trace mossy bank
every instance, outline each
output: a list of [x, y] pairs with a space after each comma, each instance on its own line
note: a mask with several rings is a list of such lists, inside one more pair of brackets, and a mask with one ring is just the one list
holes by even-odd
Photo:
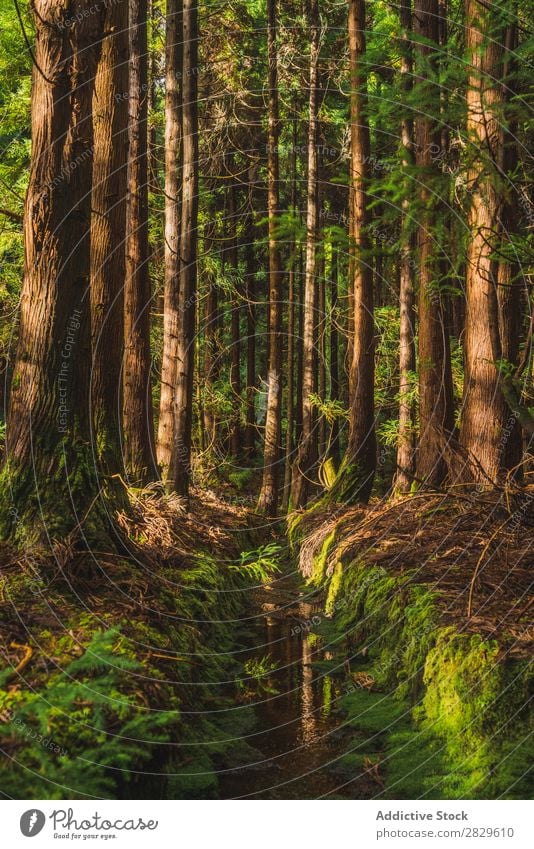
[[[495, 528], [503, 520], [498, 508], [490, 521], [456, 500], [429, 497], [366, 510], [359, 508], [323, 514], [299, 514], [289, 524], [294, 553], [309, 584], [323, 591], [325, 616], [310, 631], [308, 639], [330, 649], [333, 658], [331, 667], [342, 681], [338, 708], [344, 716], [345, 731], [354, 737], [337, 769], [349, 780], [357, 771], [375, 771], [377, 795], [395, 798], [531, 798], [534, 791], [531, 700], [533, 692], [531, 626], [524, 592], [529, 564], [522, 556], [521, 540], [508, 537], [498, 549]], [[495, 595], [502, 608], [499, 620], [493, 615], [492, 600]], [[424, 530], [429, 519], [434, 522], [432, 535]]]

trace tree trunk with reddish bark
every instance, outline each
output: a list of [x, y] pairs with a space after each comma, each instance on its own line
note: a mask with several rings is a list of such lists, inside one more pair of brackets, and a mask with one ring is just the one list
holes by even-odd
[[123, 473], [124, 468], [122, 453], [122, 366], [124, 347], [124, 308], [126, 193], [128, 146], [128, 0], [106, 0], [104, 7], [104, 37], [96, 75], [93, 102], [94, 141], [91, 234], [91, 276], [92, 396], [95, 453], [107, 474]]
[[505, 33], [498, 11], [472, 0], [466, 0], [466, 13], [468, 62], [467, 123], [470, 163], [467, 185], [471, 192], [468, 217], [469, 237], [466, 274], [465, 355], [465, 377], [460, 439], [470, 458], [463, 475], [466, 481], [489, 485], [498, 481], [516, 455], [512, 445], [517, 438], [517, 425], [503, 395], [498, 362], [504, 358], [513, 365], [517, 357], [518, 337], [517, 315], [518, 311], [517, 289], [512, 285], [512, 272], [507, 260], [498, 256], [504, 227], [510, 225], [510, 214], [503, 196], [503, 168], [508, 169], [513, 151], [502, 125], [505, 98], [501, 81], [506, 53]]
[[302, 346], [303, 350], [302, 375], [302, 422], [300, 438], [292, 473], [290, 508], [297, 509], [305, 506], [310, 492], [311, 474], [316, 459], [314, 448], [316, 418], [311, 398], [316, 389], [314, 377], [315, 313], [316, 299], [316, 267], [318, 216], [318, 108], [319, 104], [318, 69], [320, 43], [319, 28], [319, 9], [317, 0], [310, 0], [309, 14], [310, 46], [308, 153], [306, 236]]
[[182, 184], [180, 218], [178, 308], [178, 335], [176, 352], [177, 356], [173, 408], [173, 424], [174, 434], [168, 480], [168, 486], [184, 497], [188, 496], [191, 473], [191, 463], [196, 301], [197, 287], [198, 204], [199, 200], [198, 161], [198, 6], [196, 0], [183, 0], [182, 101]]
[[416, 463], [417, 478], [430, 485], [440, 485], [447, 474], [444, 447], [451, 434], [453, 426], [452, 386], [448, 330], [440, 287], [440, 265], [435, 246], [435, 233], [440, 202], [438, 186], [439, 164], [434, 161], [433, 151], [440, 149], [440, 129], [437, 116], [440, 108], [440, 94], [438, 85], [428, 71], [429, 65], [434, 74], [439, 50], [439, 0], [415, 0], [413, 29], [416, 36], [416, 81], [425, 107], [415, 119], [416, 164], [421, 174], [419, 225], [417, 237], [419, 271], [418, 276], [419, 293], [418, 308], [419, 330], [418, 342], [419, 378], [419, 434]]
[[[74, 0], [67, 9], [47, 0], [34, 0], [35, 60], [45, 77], [34, 66], [32, 82], [32, 156], [24, 217], [25, 265], [21, 299], [19, 334], [7, 421], [6, 458], [3, 473], [2, 533], [25, 545], [36, 538], [63, 538], [75, 529], [89, 542], [107, 532], [107, 515], [99, 498], [99, 487], [90, 444], [90, 379], [91, 369], [89, 284], [90, 272], [90, 236], [93, 145], [92, 115], [94, 84], [104, 27], [103, 12], [89, 14], [90, 0]], [[80, 21], [75, 28], [68, 25], [73, 16]]]
[[264, 463], [262, 484], [258, 501], [258, 510], [271, 517], [277, 514], [279, 495], [282, 394], [282, 337], [281, 333], [282, 309], [281, 301], [282, 283], [282, 267], [276, 232], [279, 214], [279, 157], [278, 153], [279, 125], [277, 53], [277, 23], [276, 0], [268, 0], [268, 78], [269, 98], [268, 121], [268, 226], [269, 248], [269, 309], [267, 401], [264, 446]]
[[179, 264], [181, 168], [182, 150], [182, 119], [181, 86], [179, 82], [182, 72], [182, 0], [167, 0], [166, 14], [165, 73], [165, 197], [163, 347], [157, 444], [157, 457], [163, 479], [168, 479], [175, 439], [174, 396], [178, 366], [178, 346], [180, 319], [179, 314]]
[[[413, 385], [416, 366], [415, 343], [415, 301], [413, 256], [415, 247], [410, 218], [410, 198], [408, 194], [402, 201], [402, 240], [400, 256], [399, 283], [400, 330], [399, 349], [399, 420], [397, 454], [397, 469], [394, 485], [399, 493], [408, 493], [412, 485], [415, 468], [415, 423], [413, 393]], [[404, 92], [408, 96], [412, 88], [412, 47], [409, 35], [412, 27], [411, 0], [402, 0], [399, 16], [402, 32], [401, 72]], [[401, 124], [401, 137], [403, 166], [406, 170], [413, 159], [413, 123], [409, 116], [404, 115]]]
[[130, 44], [129, 83], [129, 142], [126, 223], [126, 260], [124, 294], [124, 329], [125, 345], [123, 369], [123, 401], [124, 457], [126, 470], [135, 483], [144, 484], [158, 477], [155, 452], [151, 376], [150, 326], [151, 322], [151, 289], [149, 271], [148, 219], [148, 83], [147, 0], [129, 0], [129, 36]]
[[351, 91], [351, 147], [349, 193], [349, 242], [351, 279], [349, 283], [351, 291], [352, 338], [349, 380], [350, 390], [349, 432], [347, 449], [337, 476], [329, 495], [330, 500], [345, 503], [367, 502], [371, 493], [376, 465], [376, 442], [374, 416], [374, 324], [373, 277], [368, 230], [370, 217], [367, 187], [369, 178], [370, 136], [367, 112], [367, 94], [366, 77], [363, 64], [366, 47], [365, 34], [365, 0], [350, 0], [348, 20]]

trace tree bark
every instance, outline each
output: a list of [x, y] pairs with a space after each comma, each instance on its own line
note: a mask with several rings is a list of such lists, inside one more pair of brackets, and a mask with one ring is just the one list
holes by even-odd
[[[507, 261], [495, 258], [500, 245], [503, 208], [502, 182], [498, 172], [505, 162], [504, 137], [501, 127], [504, 98], [501, 83], [505, 53], [503, 47], [504, 33], [499, 20], [499, 12], [474, 0], [466, 0], [467, 47], [469, 59], [467, 105], [467, 132], [471, 148], [468, 181], [471, 197], [468, 220], [470, 234], [467, 256], [466, 280], [465, 351], [465, 377], [460, 442], [474, 461], [464, 470], [464, 479], [485, 484], [496, 483], [506, 468], [506, 457], [510, 450], [509, 440], [514, 438], [515, 422], [507, 435], [506, 426], [510, 413], [504, 399], [496, 361], [507, 353], [514, 361], [517, 356], [517, 342], [514, 338], [514, 312], [517, 308]], [[501, 308], [501, 327], [499, 327], [499, 300]], [[503, 291], [498, 295], [499, 283]]]
[[126, 223], [126, 262], [124, 292], [124, 325], [125, 347], [123, 371], [123, 396], [124, 458], [127, 471], [135, 483], [144, 484], [158, 477], [155, 455], [151, 376], [150, 326], [151, 322], [151, 289], [149, 271], [148, 216], [148, 59], [147, 20], [148, 10], [146, 0], [129, 0], [129, 31], [130, 49], [129, 80], [129, 142]]
[[166, 18], [165, 71], [165, 215], [163, 347], [157, 449], [157, 456], [163, 478], [168, 478], [175, 438], [174, 393], [177, 377], [179, 328], [180, 324], [179, 309], [179, 249], [180, 227], [180, 192], [182, 147], [181, 143], [182, 131], [181, 77], [182, 69], [182, 0], [167, 0]]
[[[399, 379], [399, 423], [397, 453], [397, 468], [394, 485], [398, 493], [408, 493], [412, 485], [415, 468], [415, 458], [413, 382], [416, 368], [415, 345], [415, 305], [413, 256], [415, 246], [412, 232], [410, 195], [406, 194], [402, 202], [402, 209], [399, 296], [400, 314]], [[409, 35], [412, 27], [411, 14], [411, 0], [403, 0], [400, 9], [400, 22], [402, 33], [401, 71], [403, 92], [408, 97], [412, 87], [412, 47]], [[401, 122], [401, 141], [404, 170], [411, 164], [413, 155], [413, 122], [406, 113]]]
[[419, 38], [416, 49], [417, 82], [424, 108], [415, 121], [416, 164], [421, 172], [420, 207], [420, 225], [418, 229], [419, 295], [418, 309], [419, 325], [418, 355], [419, 365], [419, 435], [416, 463], [418, 478], [430, 485], [442, 484], [447, 472], [444, 449], [445, 442], [450, 436], [453, 426], [452, 387], [448, 331], [442, 297], [439, 290], [439, 259], [433, 246], [436, 230], [439, 190], [436, 184], [439, 176], [439, 167], [433, 160], [433, 151], [440, 148], [440, 130], [436, 116], [439, 112], [440, 100], [439, 88], [427, 71], [437, 62], [439, 35], [439, 0], [415, 0], [414, 13], [414, 31]]
[[[510, 258], [513, 237], [517, 229], [513, 182], [518, 163], [517, 131], [518, 127], [517, 117], [501, 123], [501, 154], [500, 169], [508, 183], [502, 194], [499, 215], [499, 222], [501, 234], [501, 252], [508, 250], [508, 257], [502, 256], [498, 269], [498, 295], [500, 358], [515, 368], [518, 363], [522, 329], [521, 288], [522, 283], [519, 265]], [[500, 461], [504, 472], [514, 471], [515, 479], [522, 479], [521, 461], [523, 450], [520, 418], [513, 409], [506, 404], [504, 429], [502, 439], [504, 443]], [[502, 95], [505, 103], [509, 103], [515, 93], [515, 76], [517, 69], [516, 51], [518, 43], [517, 24], [515, 20], [506, 26], [503, 45], [505, 49], [502, 77]]]
[[94, 142], [91, 235], [91, 320], [93, 354], [92, 367], [92, 393], [93, 421], [96, 452], [107, 474], [122, 473], [124, 468], [122, 456], [122, 363], [124, 351], [124, 298], [126, 214], [126, 186], [128, 149], [128, 0], [107, 0], [104, 4], [104, 38], [96, 75], [93, 103]]
[[367, 110], [367, 85], [361, 62], [366, 50], [365, 33], [365, 0], [349, 0], [348, 22], [351, 90], [351, 148], [349, 194], [349, 234], [350, 268], [352, 275], [352, 330], [351, 361], [349, 378], [350, 390], [349, 432], [346, 452], [330, 494], [332, 500], [346, 503], [367, 502], [371, 493], [376, 465], [376, 441], [374, 421], [374, 325], [373, 280], [368, 229], [370, 217], [367, 190], [369, 176], [370, 138]]
[[[339, 357], [338, 314], [338, 286], [339, 260], [337, 247], [333, 246], [332, 251], [331, 284], [330, 340], [330, 397], [332, 401], [340, 401]], [[330, 442], [330, 455], [333, 459], [336, 472], [339, 467], [340, 458], [339, 435], [339, 422], [336, 417], [331, 425]]]
[[279, 214], [279, 157], [278, 153], [279, 125], [277, 51], [277, 15], [276, 0], [268, 0], [267, 12], [268, 16], [267, 38], [268, 42], [268, 80], [269, 96], [268, 119], [268, 227], [269, 249], [269, 308], [267, 401], [264, 446], [264, 463], [262, 484], [258, 501], [258, 511], [272, 517], [277, 514], [279, 494], [282, 395], [282, 347], [281, 320], [282, 267], [276, 232]]
[[[318, 378], [317, 382], [318, 390], [318, 395], [322, 402], [327, 401], [327, 382], [326, 335], [327, 331], [326, 318], [326, 265], [324, 253], [325, 244], [323, 235], [323, 252], [319, 266], [319, 271], [317, 279], [317, 342]], [[318, 437], [318, 456], [323, 463], [326, 458], [327, 438], [327, 421], [325, 416], [321, 414], [319, 418]]]
[[303, 349], [302, 380], [302, 428], [292, 475], [290, 506], [294, 510], [304, 507], [307, 502], [310, 489], [310, 474], [316, 460], [314, 448], [315, 432], [315, 417], [312, 396], [316, 388], [314, 377], [314, 368], [316, 265], [318, 218], [318, 111], [319, 101], [318, 78], [318, 68], [320, 44], [318, 0], [310, 0], [309, 13], [310, 45], [309, 98], [307, 200], [303, 325], [302, 343]]
[[295, 258], [293, 249], [292, 263], [288, 275], [287, 349], [287, 390], [286, 413], [285, 453], [284, 462], [284, 479], [283, 502], [282, 508], [284, 512], [288, 510], [291, 485], [291, 475], [292, 457], [294, 445], [295, 413], [295, 400], [294, 395], [295, 385], [295, 269], [294, 264]]
[[247, 368], [245, 449], [249, 458], [254, 456], [256, 448], [256, 438], [257, 432], [255, 407], [256, 389], [256, 297], [254, 228], [253, 213], [251, 209], [248, 238], [245, 251], [246, 255], [246, 293], [247, 315]]
[[198, 9], [197, 0], [183, 0], [183, 55], [182, 78], [182, 118], [183, 140], [182, 190], [180, 224], [177, 363], [173, 414], [174, 437], [169, 474], [169, 483], [180, 496], [188, 497], [191, 469], [191, 451], [195, 338], [195, 325], [197, 286], [198, 204], [198, 108], [197, 96], [198, 80]]
[[[90, 0], [74, 0], [67, 8], [47, 0], [34, 0], [35, 64], [32, 80], [32, 154], [24, 220], [25, 260], [21, 300], [19, 336], [7, 419], [6, 460], [3, 472], [1, 531], [24, 545], [36, 538], [63, 538], [77, 527], [87, 540], [102, 530], [98, 505], [99, 483], [95, 472], [90, 444], [90, 375], [91, 367], [89, 281], [90, 265], [90, 204], [93, 154], [92, 99], [103, 28], [102, 10], [89, 14]], [[68, 26], [72, 17], [79, 21], [76, 27]]]
[[298, 447], [302, 436], [302, 421], [303, 423], [302, 404], [303, 369], [304, 355], [303, 346], [304, 324], [304, 299], [305, 279], [303, 249], [299, 246], [298, 257], [298, 266], [297, 273], [298, 279], [296, 313], [297, 334], [296, 345], [296, 369], [295, 416], [295, 443]]
[[150, 25], [147, 31], [149, 56], [147, 57], [148, 73], [147, 104], [148, 118], [147, 138], [148, 142], [147, 158], [149, 186], [153, 192], [159, 190], [159, 169], [157, 153], [157, 142], [156, 127], [153, 116], [156, 110], [157, 102], [156, 84], [159, 76], [158, 61], [158, 55], [155, 45], [158, 22], [156, 4], [156, 0], [146, 0], [148, 7], [148, 19]]
[[[239, 262], [239, 253], [237, 224], [236, 191], [235, 178], [231, 175], [232, 182], [228, 188], [227, 223], [229, 234], [229, 245], [227, 249], [228, 259], [233, 272], [233, 278], [234, 292], [231, 304], [231, 321], [230, 382], [232, 397], [232, 407], [229, 444], [230, 453], [234, 459], [240, 456], [242, 447], [241, 436], [241, 408], [242, 404], [241, 391], [241, 315], [240, 288], [238, 280]], [[233, 154], [230, 158], [232, 172], [233, 170]]]
[[[287, 512], [289, 505], [291, 486], [291, 475], [295, 437], [298, 399], [295, 403], [295, 355], [298, 342], [295, 325], [296, 321], [296, 286], [297, 246], [293, 238], [289, 249], [290, 257], [290, 265], [288, 277], [287, 356], [287, 394], [286, 415], [287, 421], [284, 464], [283, 512]], [[299, 215], [298, 206], [297, 171], [298, 119], [299, 103], [295, 95], [293, 127], [293, 141], [291, 155], [291, 211], [295, 224]]]
[[[211, 452], [216, 448], [217, 440], [217, 419], [214, 398], [214, 385], [219, 377], [220, 365], [219, 336], [219, 294], [215, 274], [211, 271], [206, 275], [207, 291], [205, 305], [204, 358], [203, 366], [204, 396], [203, 412], [206, 443], [205, 448]], [[206, 226], [204, 238], [204, 253], [208, 254], [210, 250], [215, 226], [212, 218], [210, 217]]]

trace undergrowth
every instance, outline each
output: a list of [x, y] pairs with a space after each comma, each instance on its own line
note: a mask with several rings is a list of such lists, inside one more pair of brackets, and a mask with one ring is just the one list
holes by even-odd
[[[236, 626], [246, 598], [246, 589], [270, 575], [275, 568], [273, 546], [253, 550], [245, 527], [211, 546], [203, 540], [186, 539], [190, 554], [170, 555], [175, 536], [163, 532], [160, 552], [147, 533], [136, 528], [137, 544], [146, 551], [147, 563], [101, 557], [96, 565], [80, 554], [57, 572], [50, 562], [4, 573], [1, 596], [5, 622], [1, 631], [7, 664], [0, 673], [0, 744], [5, 756], [0, 762], [0, 784], [11, 798], [200, 798], [217, 796], [218, 771], [230, 768], [249, 748], [240, 739], [254, 723], [253, 711], [245, 702], [227, 714], [241, 697], [240, 681], [258, 670], [245, 671], [236, 656]], [[20, 635], [20, 612], [24, 620], [25, 636]], [[184, 528], [182, 541], [193, 532]], [[241, 558], [239, 548], [246, 547], [248, 552]]]

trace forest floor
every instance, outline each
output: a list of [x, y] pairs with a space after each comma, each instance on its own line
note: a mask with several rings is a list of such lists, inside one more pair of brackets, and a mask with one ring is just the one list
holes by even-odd
[[[436, 739], [446, 740], [449, 729], [418, 731], [412, 707], [439, 714], [451, 693], [438, 674], [433, 694], [430, 664], [436, 634], [479, 640], [487, 670], [471, 643], [456, 647], [454, 687], [471, 694], [471, 676], [491, 680], [498, 656], [521, 682], [511, 706], [524, 707], [524, 690], [532, 687], [532, 675], [523, 670], [534, 643], [531, 588], [534, 486], [506, 498], [502, 493], [420, 493], [395, 501], [298, 515], [289, 523], [294, 552], [289, 554], [284, 522], [267, 522], [246, 506], [233, 504], [209, 490], [195, 491], [187, 513], [178, 499], [149, 490], [133, 494], [133, 510], [117, 522], [133, 545], [133, 556], [76, 550], [76, 539], [55, 543], [51, 552], [0, 552], [0, 648], [5, 665], [0, 674], [0, 740], [5, 756], [0, 767], [1, 786], [14, 798], [110, 797], [201, 798], [252, 796], [263, 798], [368, 798], [383, 794], [409, 799], [413, 793], [453, 797], [465, 791], [472, 766], [450, 781], [455, 756], [437, 758]], [[413, 764], [422, 751], [431, 765], [414, 786]], [[484, 688], [473, 697], [473, 712], [489, 699]], [[482, 731], [477, 728], [470, 742], [485, 751]], [[438, 657], [443, 668], [452, 668], [449, 654]], [[401, 753], [416, 740], [419, 753]], [[522, 761], [505, 781], [517, 780]], [[478, 765], [478, 784], [488, 765]]]

